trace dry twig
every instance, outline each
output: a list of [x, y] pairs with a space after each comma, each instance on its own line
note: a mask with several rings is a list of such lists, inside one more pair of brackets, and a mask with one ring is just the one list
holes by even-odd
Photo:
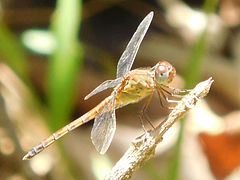
[[165, 133], [175, 122], [181, 118], [191, 109], [196, 105], [197, 101], [207, 95], [213, 82], [212, 78], [209, 78], [208, 80], [201, 82], [193, 89], [186, 95], [181, 99], [177, 105], [171, 112], [164, 122], [162, 123], [155, 129], [146, 133], [133, 141], [130, 147], [122, 157], [115, 165], [112, 169], [110, 173], [105, 177], [106, 180], [127, 179], [131, 178], [132, 174], [139, 168], [149, 159], [155, 154], [155, 150], [157, 145], [161, 142]]

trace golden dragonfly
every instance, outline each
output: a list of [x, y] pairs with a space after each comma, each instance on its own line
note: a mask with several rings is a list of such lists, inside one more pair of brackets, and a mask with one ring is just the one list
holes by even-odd
[[153, 12], [150, 12], [142, 21], [133, 35], [126, 48], [119, 60], [117, 67], [116, 79], [112, 80], [108, 80], [102, 83], [83, 99], [85, 100], [98, 93], [109, 88], [113, 88], [112, 93], [91, 110], [77, 119], [57, 131], [37, 145], [32, 148], [23, 158], [23, 160], [28, 160], [35, 156], [64, 135], [85, 123], [95, 118], [91, 134], [91, 138], [95, 147], [100, 154], [104, 154], [108, 149], [112, 141], [116, 128], [116, 119], [115, 110], [129, 104], [138, 102], [148, 96], [152, 96], [156, 91], [160, 99], [168, 100], [167, 96], [171, 95], [172, 96], [179, 94], [180, 90], [169, 87], [169, 83], [172, 81], [176, 74], [175, 68], [167, 61], [160, 61], [155, 66], [147, 68], [142, 68], [131, 70], [131, 68], [141, 43], [149, 27], [153, 17]]

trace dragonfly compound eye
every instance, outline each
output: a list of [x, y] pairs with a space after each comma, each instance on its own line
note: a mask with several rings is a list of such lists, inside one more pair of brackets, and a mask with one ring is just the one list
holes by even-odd
[[176, 70], [175, 69], [171, 64], [166, 61], [160, 61], [157, 65], [155, 69], [155, 78], [158, 84], [166, 85], [172, 81], [176, 74]]

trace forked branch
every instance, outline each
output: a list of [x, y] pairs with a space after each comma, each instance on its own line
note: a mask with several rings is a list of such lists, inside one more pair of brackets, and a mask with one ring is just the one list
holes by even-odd
[[146, 133], [132, 142], [132, 144], [122, 157], [115, 165], [109, 173], [104, 179], [107, 180], [130, 179], [133, 173], [145, 163], [149, 159], [154, 156], [156, 147], [162, 140], [165, 133], [176, 121], [180, 119], [191, 109], [196, 105], [197, 101], [201, 99], [207, 95], [213, 82], [212, 78], [209, 78], [208, 80], [201, 82], [178, 102], [177, 106], [170, 113], [163, 123], [162, 123], [155, 129]]

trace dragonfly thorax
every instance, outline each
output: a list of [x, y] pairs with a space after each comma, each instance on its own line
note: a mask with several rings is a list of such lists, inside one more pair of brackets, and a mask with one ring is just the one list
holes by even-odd
[[154, 66], [155, 78], [156, 83], [160, 85], [167, 85], [172, 81], [176, 74], [176, 70], [175, 69], [171, 64], [166, 61], [161, 61]]

